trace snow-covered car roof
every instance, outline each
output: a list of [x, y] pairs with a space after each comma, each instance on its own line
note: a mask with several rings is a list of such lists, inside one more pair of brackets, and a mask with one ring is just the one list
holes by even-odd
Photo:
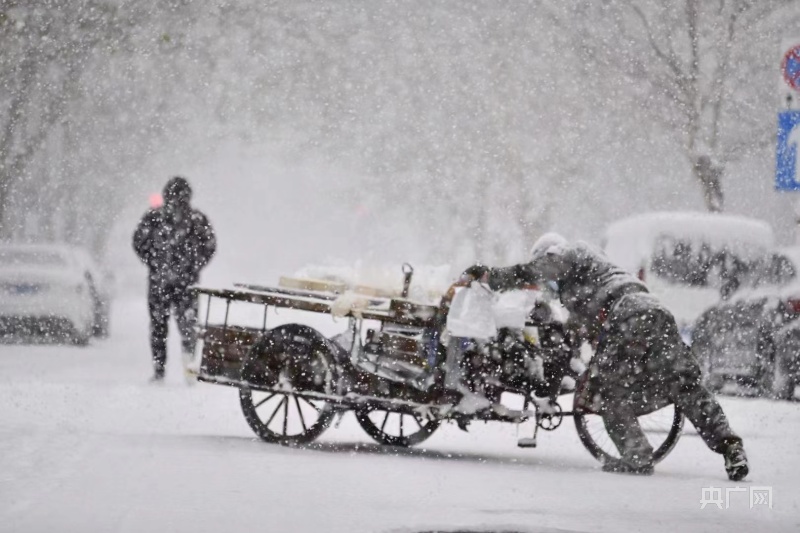
[[779, 248], [778, 252], [788, 258], [792, 263], [796, 270], [800, 275], [800, 246], [789, 246]]
[[65, 266], [75, 259], [72, 251], [69, 247], [62, 245], [22, 244], [2, 244], [0, 247], [0, 267], [26, 265], [49, 266]]
[[712, 213], [686, 212], [657, 212], [637, 215], [609, 224], [604, 237], [604, 249], [607, 256], [621, 267], [633, 272], [641, 267], [642, 260], [652, 254], [657, 239], [664, 236], [672, 236], [693, 241], [712, 244], [719, 248], [725, 248], [744, 255], [761, 254], [773, 248], [775, 239], [771, 227], [764, 221], [741, 216]]
[[789, 259], [794, 267], [796, 275], [794, 280], [783, 285], [766, 285], [758, 287], [742, 289], [734, 293], [728, 301], [732, 303], [767, 298], [773, 299], [776, 301], [785, 301], [791, 299], [800, 299], [800, 246], [787, 247], [781, 248], [776, 252]]
[[57, 269], [70, 268], [83, 270], [87, 269], [96, 274], [100, 274], [98, 267], [88, 252], [83, 248], [67, 244], [40, 244], [6, 243], [0, 245], [0, 269], [23, 269], [31, 267], [39, 269]]

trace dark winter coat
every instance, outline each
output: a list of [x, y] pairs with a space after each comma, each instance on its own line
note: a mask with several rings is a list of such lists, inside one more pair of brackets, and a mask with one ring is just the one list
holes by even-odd
[[142, 218], [133, 236], [133, 247], [138, 257], [150, 268], [150, 284], [161, 285], [188, 286], [198, 281], [201, 269], [209, 262], [216, 250], [216, 237], [206, 216], [198, 210], [187, 207], [178, 210], [168, 204], [163, 207], [151, 210]]
[[570, 319], [576, 318], [598, 336], [599, 344], [590, 368], [590, 382], [586, 390], [590, 398], [597, 391], [602, 399], [602, 413], [611, 438], [621, 452], [623, 460], [636, 464], [635, 457], [646, 463], [652, 456], [653, 450], [637, 423], [636, 416], [654, 411], [673, 401], [680, 407], [712, 450], [722, 453], [731, 443], [742, 441], [731, 429], [721, 408], [711, 393], [702, 386], [700, 369], [689, 348], [683, 343], [673, 316], [646, 288], [641, 281], [609, 262], [603, 254], [583, 243], [555, 245], [528, 263], [509, 267], [488, 270], [488, 283], [494, 290], [506, 290], [549, 281], [557, 281], [560, 300], [571, 314]]
[[594, 329], [602, 322], [613, 305], [623, 295], [636, 292], [647, 292], [645, 285], [632, 275], [608, 261], [604, 255], [582, 242], [555, 246], [530, 262], [503, 268], [493, 268], [489, 270], [488, 283], [493, 290], [509, 290], [533, 284], [541, 284], [545, 282], [557, 282], [559, 298], [569, 312], [572, 319], [576, 319], [581, 323]]

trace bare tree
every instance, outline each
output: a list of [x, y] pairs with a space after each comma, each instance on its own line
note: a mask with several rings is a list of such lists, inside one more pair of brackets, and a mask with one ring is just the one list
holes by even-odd
[[[677, 136], [690, 169], [701, 188], [708, 211], [720, 211], [724, 208], [723, 177], [726, 166], [742, 154], [744, 149], [764, 144], [765, 130], [745, 129], [729, 120], [732, 115], [752, 108], [753, 91], [738, 92], [735, 87], [737, 70], [754, 68], [747, 55], [754, 44], [773, 37], [774, 30], [765, 23], [783, 13], [796, 20], [798, 13], [784, 8], [798, 5], [794, 0], [682, 0], [678, 2], [613, 0], [596, 4], [580, 3], [583, 20], [580, 31], [586, 32], [583, 42], [589, 57], [597, 61], [602, 72], [617, 74], [612, 81], [623, 93], [635, 96], [636, 106], [632, 109], [660, 122]], [[770, 77], [771, 64], [759, 64], [755, 70], [757, 76]], [[627, 83], [635, 84], [627, 92], [622, 86]]]
[[105, 32], [111, 12], [109, 4], [90, 0], [67, 6], [67, 2], [44, 2], [40, 5], [4, 0], [0, 9], [0, 46], [4, 51], [0, 79], [10, 97], [1, 116], [3, 121], [0, 131], [0, 235], [7, 238], [11, 235], [12, 225], [8, 217], [9, 200], [14, 189], [26, 175], [29, 166], [46, 143], [55, 126], [64, 118], [68, 102], [76, 96], [76, 87], [82, 71], [90, 54], [103, 38], [112, 40], [116, 37]]
[[[65, 241], [87, 245], [95, 251], [101, 250], [114, 213], [126, 188], [125, 172], [137, 168], [156, 139], [160, 126], [171, 115], [162, 104], [170, 92], [164, 90], [163, 51], [171, 52], [169, 28], [191, 26], [191, 13], [185, 9], [185, 0], [171, 0], [154, 6], [127, 0], [54, 0], [30, 1], [0, 0], [0, 86], [7, 98], [0, 97], [0, 238], [28, 238]], [[131, 79], [130, 71], [153, 76], [151, 81]]]

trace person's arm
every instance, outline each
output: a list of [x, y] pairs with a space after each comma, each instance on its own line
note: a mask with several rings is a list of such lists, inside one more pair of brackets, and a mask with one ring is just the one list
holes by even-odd
[[534, 288], [544, 280], [533, 267], [531, 263], [524, 263], [508, 267], [493, 268], [488, 271], [486, 278], [487, 283], [492, 290], [499, 291], [503, 291], [519, 289], [529, 289]]
[[150, 211], [142, 217], [134, 233], [132, 242], [134, 251], [141, 261], [149, 266], [152, 249], [152, 242], [151, 235], [153, 228], [153, 211]]
[[200, 245], [198, 249], [198, 267], [203, 268], [208, 264], [215, 253], [217, 245], [216, 240], [216, 236], [210, 223], [205, 215], [198, 212], [197, 228]]
[[489, 276], [489, 286], [495, 290], [508, 290], [524, 288], [531, 286], [542, 286], [549, 282], [557, 282], [563, 278], [577, 261], [576, 252], [570, 249], [563, 249], [559, 247], [543, 254], [529, 262], [505, 268], [492, 269]]

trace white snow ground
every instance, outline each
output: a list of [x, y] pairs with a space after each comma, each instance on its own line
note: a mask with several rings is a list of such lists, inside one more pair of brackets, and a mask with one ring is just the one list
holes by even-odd
[[[450, 425], [440, 430], [421, 448], [397, 451], [373, 445], [348, 414], [339, 428], [330, 428], [315, 449], [289, 449], [256, 441], [241, 415], [235, 389], [203, 384], [190, 388], [183, 384], [177, 356], [171, 358], [164, 386], [148, 385], [149, 358], [144, 300], [121, 300], [115, 305], [111, 338], [85, 347], [0, 345], [0, 531], [95, 532], [183, 531], [195, 533], [232, 531], [321, 532], [517, 531], [522, 532], [623, 531], [800, 531], [800, 404], [724, 397], [723, 404], [735, 428], [743, 435], [753, 465], [749, 481], [736, 484], [726, 481], [721, 458], [709, 452], [695, 434], [687, 434], [652, 477], [641, 478], [601, 473], [599, 466], [581, 446], [569, 420], [557, 432], [541, 434], [538, 449], [517, 449], [515, 427], [501, 424], [477, 425], [467, 434]], [[731, 493], [729, 509], [700, 508], [702, 487], [742, 487], [746, 491]], [[755, 486], [772, 486], [773, 508], [749, 506], [747, 490]], [[173, 354], [178, 352], [175, 338], [169, 343]]]

